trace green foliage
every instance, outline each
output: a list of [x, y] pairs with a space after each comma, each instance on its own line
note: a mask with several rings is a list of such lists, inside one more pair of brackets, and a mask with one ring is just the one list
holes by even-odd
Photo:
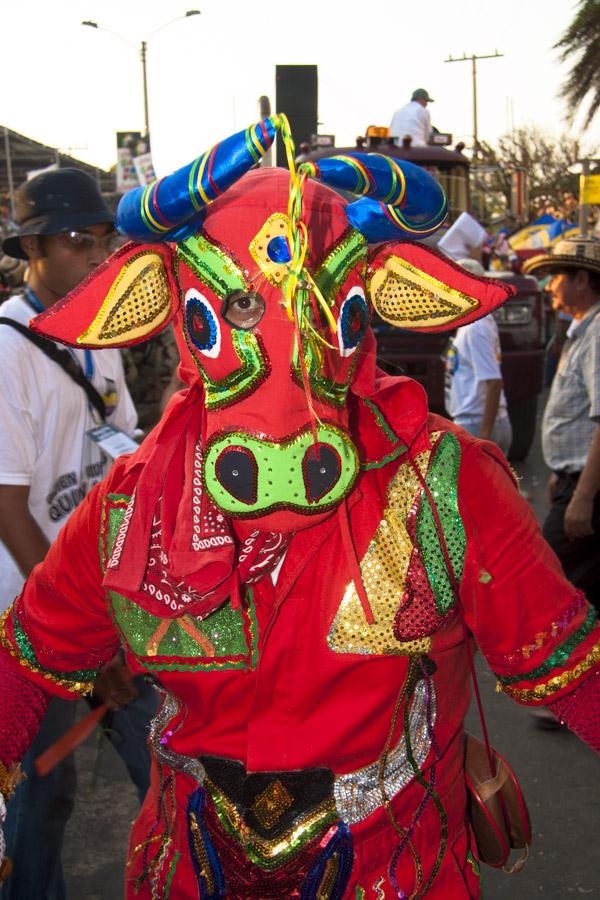
[[587, 100], [588, 106], [584, 127], [588, 127], [600, 106], [600, 0], [580, 0], [574, 18], [557, 43], [555, 49], [561, 50], [560, 59], [564, 62], [573, 62], [570, 71], [562, 86], [560, 95], [569, 103], [568, 120], [572, 122], [580, 106]]
[[485, 189], [490, 197], [496, 195], [497, 199], [488, 204], [488, 220], [501, 211], [496, 208], [504, 204], [507, 209], [510, 205], [511, 189], [511, 171], [517, 168], [525, 169], [528, 179], [530, 219], [545, 211], [552, 211], [561, 215], [570, 215], [579, 190], [579, 176], [569, 173], [569, 167], [584, 156], [596, 155], [596, 150], [580, 146], [579, 142], [566, 134], [557, 137], [547, 134], [534, 126], [522, 127], [501, 137], [495, 146], [484, 143], [480, 144], [479, 163], [484, 167], [481, 177], [476, 171], [474, 179], [475, 188]]

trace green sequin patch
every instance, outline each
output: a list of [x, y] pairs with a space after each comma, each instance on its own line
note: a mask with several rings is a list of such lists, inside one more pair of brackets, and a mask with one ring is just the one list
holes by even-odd
[[16, 643], [22, 658], [26, 660], [33, 669], [47, 675], [52, 679], [56, 679], [68, 686], [71, 681], [78, 691], [82, 683], [93, 682], [97, 676], [100, 669], [77, 670], [73, 671], [55, 670], [42, 665], [38, 659], [33, 646], [17, 617], [16, 603], [12, 609], [13, 628]]
[[553, 653], [539, 666], [528, 672], [510, 676], [497, 676], [499, 682], [503, 685], [513, 684], [522, 681], [531, 681], [547, 675], [556, 668], [567, 666], [570, 658], [575, 649], [582, 643], [598, 622], [596, 609], [591, 609], [581, 627], [567, 640], [557, 647]]
[[391, 452], [378, 460], [372, 460], [361, 463], [361, 468], [365, 471], [382, 468], [389, 463], [394, 461], [406, 452], [406, 447], [390, 426], [382, 412], [373, 402], [363, 397], [363, 402], [374, 416], [377, 425], [391, 442], [397, 445]]
[[[156, 671], [167, 670], [189, 671], [233, 669], [250, 669], [256, 665], [258, 630], [252, 594], [249, 590], [240, 608], [234, 609], [229, 600], [202, 621], [188, 614], [184, 616], [214, 649], [214, 655], [207, 655], [206, 651], [180, 622], [179, 618], [171, 619], [158, 644], [150, 649], [153, 637], [165, 620], [148, 612], [127, 598], [113, 591], [108, 591], [112, 615], [116, 625], [126, 643], [147, 669]], [[128, 499], [122, 495], [109, 495], [104, 501], [103, 518], [100, 543], [102, 560], [105, 566], [124, 516]]]
[[225, 251], [210, 241], [204, 235], [196, 233], [178, 245], [177, 254], [188, 266], [202, 283], [211, 290], [221, 299], [237, 290], [248, 291], [246, 280], [240, 266], [228, 256]]
[[[466, 535], [458, 507], [458, 475], [460, 463], [460, 446], [456, 436], [446, 432], [434, 449], [426, 480], [436, 506], [441, 523], [456, 581], [460, 584], [462, 576], [466, 546]], [[416, 537], [423, 559], [428, 578], [435, 597], [437, 610], [444, 616], [456, 603], [455, 592], [445, 562], [433, 513], [427, 497], [423, 491], [417, 516]]]
[[332, 305], [336, 295], [346, 280], [351, 270], [360, 262], [366, 263], [368, 249], [367, 242], [363, 235], [354, 228], [347, 232], [328, 255], [315, 274], [314, 279], [322, 295]]

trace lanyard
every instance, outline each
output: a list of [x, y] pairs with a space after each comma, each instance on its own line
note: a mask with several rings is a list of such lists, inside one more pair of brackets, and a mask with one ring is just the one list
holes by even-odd
[[[24, 290], [25, 299], [37, 314], [45, 312], [45, 308], [35, 293], [30, 287], [26, 286]], [[94, 369], [93, 358], [90, 350], [86, 348], [84, 350], [84, 356], [85, 366], [84, 373], [87, 379], [91, 381], [94, 373]], [[67, 348], [74, 358], [77, 360], [76, 356], [71, 348]]]

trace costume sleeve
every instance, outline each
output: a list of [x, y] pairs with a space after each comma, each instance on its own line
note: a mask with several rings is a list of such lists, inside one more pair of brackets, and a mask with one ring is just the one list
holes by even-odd
[[[102, 499], [106, 491], [106, 483], [102, 483], [93, 489], [71, 517], [50, 549], [44, 561], [34, 568], [20, 595], [0, 620], [0, 642], [2, 651], [13, 657], [19, 664], [21, 675], [48, 693], [71, 699], [91, 691], [100, 667], [112, 658], [119, 648], [119, 639], [107, 609], [100, 562], [99, 537]], [[0, 694], [5, 691], [0, 682]]]
[[582, 593], [566, 580], [558, 560], [544, 539], [532, 509], [521, 497], [509, 469], [494, 445], [484, 442], [476, 442], [463, 450], [459, 478], [459, 508], [465, 532], [466, 546], [461, 586], [461, 601], [466, 622], [498, 680], [497, 688], [521, 703], [532, 705], [550, 704], [568, 695], [600, 669], [600, 627], [595, 612]]

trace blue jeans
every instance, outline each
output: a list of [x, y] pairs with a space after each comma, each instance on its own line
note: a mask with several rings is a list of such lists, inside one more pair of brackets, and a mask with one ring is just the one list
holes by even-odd
[[[74, 807], [76, 784], [75, 757], [71, 754], [42, 779], [35, 773], [34, 760], [68, 730], [75, 722], [75, 703], [57, 698], [52, 698], [37, 736], [21, 764], [28, 777], [18, 787], [9, 803], [5, 830], [7, 853], [13, 863], [13, 872], [0, 890], [0, 900], [66, 900], [66, 889], [61, 859], [65, 828]], [[104, 726], [108, 737], [126, 765], [141, 802], [149, 785], [150, 759], [146, 740], [149, 723], [157, 708], [158, 698], [153, 688], [138, 677], [135, 681], [140, 696], [127, 707], [110, 715]]]
[[[496, 419], [491, 435], [491, 440], [496, 443], [506, 456], [512, 442], [512, 429], [510, 420], [506, 417]], [[464, 415], [454, 417], [454, 422], [462, 427], [467, 431], [476, 436], [478, 435], [481, 420], [481, 416]]]

